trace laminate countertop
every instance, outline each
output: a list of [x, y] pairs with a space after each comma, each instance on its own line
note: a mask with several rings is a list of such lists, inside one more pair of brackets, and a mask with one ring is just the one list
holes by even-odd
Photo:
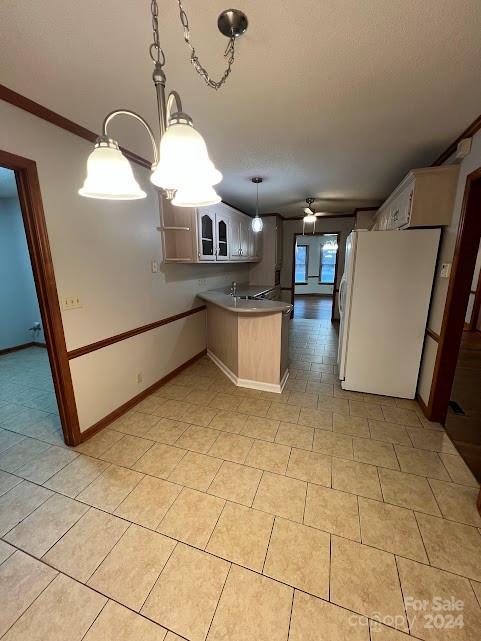
[[239, 285], [237, 288], [237, 296], [233, 297], [230, 293], [230, 287], [198, 293], [197, 297], [208, 303], [214, 304], [231, 312], [255, 314], [266, 313], [286, 313], [291, 311], [292, 306], [284, 302], [261, 298], [257, 299], [246, 299], [245, 296], [260, 296], [270, 291], [274, 287], [268, 286], [247, 286]]

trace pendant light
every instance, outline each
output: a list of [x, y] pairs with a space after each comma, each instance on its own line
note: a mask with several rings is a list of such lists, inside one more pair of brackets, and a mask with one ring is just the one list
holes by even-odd
[[251, 223], [251, 228], [254, 233], [258, 233], [262, 231], [263, 227], [263, 222], [259, 215], [259, 184], [263, 182], [262, 177], [254, 177], [250, 180], [256, 185], [256, 214]]
[[[222, 180], [222, 173], [217, 170], [209, 157], [206, 144], [200, 133], [194, 128], [191, 117], [184, 112], [179, 94], [173, 90], [166, 101], [166, 77], [164, 72], [165, 54], [160, 46], [157, 0], [150, 0], [153, 31], [153, 41], [149, 48], [149, 54], [154, 63], [153, 81], [155, 86], [160, 134], [160, 142], [157, 143], [152, 129], [142, 116], [132, 111], [122, 109], [113, 111], [104, 119], [102, 131], [87, 161], [87, 174], [79, 195], [90, 198], [116, 200], [131, 200], [147, 197], [134, 177], [131, 165], [120, 149], [118, 143], [108, 135], [108, 126], [112, 119], [120, 115], [131, 117], [140, 122], [147, 131], [152, 145], [153, 153], [151, 183], [161, 189], [173, 205], [184, 207], [201, 207], [219, 202], [220, 198], [213, 187]], [[230, 40], [226, 50], [227, 66], [219, 81], [213, 80], [200, 62], [190, 39], [189, 21], [181, 0], [177, 0], [181, 22], [184, 32], [184, 40], [191, 50], [190, 60], [196, 71], [212, 89], [219, 89], [225, 84], [234, 63], [236, 39], [246, 31], [248, 22], [244, 13], [234, 9], [223, 11], [218, 18], [218, 29]]]

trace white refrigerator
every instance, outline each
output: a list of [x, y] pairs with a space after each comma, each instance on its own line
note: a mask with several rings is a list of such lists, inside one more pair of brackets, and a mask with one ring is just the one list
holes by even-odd
[[346, 246], [345, 266], [339, 292], [340, 325], [338, 359], [339, 375], [342, 389], [403, 398], [414, 398], [416, 390], [440, 237], [440, 229], [417, 229], [396, 231], [354, 231], [349, 235]]

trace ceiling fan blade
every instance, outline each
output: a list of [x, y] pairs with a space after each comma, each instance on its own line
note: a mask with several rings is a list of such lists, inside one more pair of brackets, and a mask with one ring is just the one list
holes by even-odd
[[304, 211], [305, 214], [309, 215], [313, 213], [314, 213], [309, 207], [305, 207], [303, 211]]

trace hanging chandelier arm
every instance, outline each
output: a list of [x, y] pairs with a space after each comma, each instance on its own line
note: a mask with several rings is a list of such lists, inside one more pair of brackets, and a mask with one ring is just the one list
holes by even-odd
[[144, 118], [135, 112], [123, 109], [119, 109], [111, 112], [104, 118], [102, 129], [102, 136], [105, 138], [109, 138], [108, 133], [108, 126], [110, 123], [116, 116], [123, 115], [131, 117], [135, 119], [142, 124], [147, 131], [152, 144], [154, 160], [152, 167], [158, 165], [159, 158], [157, 146], [154, 134], [150, 126]]
[[172, 106], [175, 101], [176, 110], [174, 113], [182, 114], [182, 102], [180, 96], [177, 91], [174, 90], [170, 92], [167, 102], [167, 107], [166, 112], [167, 124], [172, 114]]

